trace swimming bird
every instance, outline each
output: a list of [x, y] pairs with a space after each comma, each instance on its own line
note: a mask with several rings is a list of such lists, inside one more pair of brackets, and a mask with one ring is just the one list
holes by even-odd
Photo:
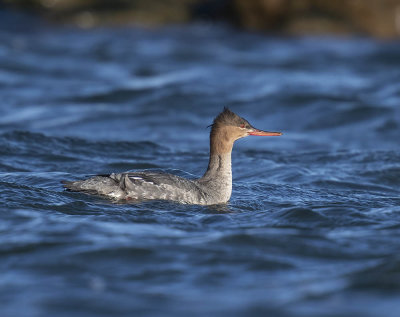
[[96, 176], [83, 180], [63, 182], [66, 189], [73, 191], [100, 195], [119, 200], [168, 200], [186, 204], [210, 205], [227, 203], [231, 197], [232, 183], [231, 154], [234, 142], [241, 138], [249, 136], [280, 136], [282, 132], [269, 132], [256, 129], [247, 121], [226, 108], [215, 118], [211, 126], [210, 139], [210, 153], [208, 166], [206, 172], [201, 178], [191, 180], [176, 175], [152, 171], [144, 171], [117, 173]]

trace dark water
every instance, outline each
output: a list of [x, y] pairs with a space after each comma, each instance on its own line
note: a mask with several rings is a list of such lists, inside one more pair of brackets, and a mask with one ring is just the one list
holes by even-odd
[[[400, 305], [400, 43], [357, 38], [283, 38], [241, 33], [221, 26], [194, 25], [153, 30], [131, 28], [83, 30], [37, 26], [28, 29], [4, 28], [0, 32], [0, 191], [2, 206], [0, 216], [0, 316], [216, 316], [399, 316]], [[213, 207], [190, 206], [167, 202], [145, 202], [138, 204], [116, 204], [101, 198], [63, 191], [59, 180], [80, 178], [86, 175], [156, 167], [182, 175], [202, 175], [208, 160], [208, 125], [223, 106], [228, 106], [259, 128], [285, 132], [280, 138], [247, 138], [236, 143], [233, 155], [234, 190], [229, 205]]]

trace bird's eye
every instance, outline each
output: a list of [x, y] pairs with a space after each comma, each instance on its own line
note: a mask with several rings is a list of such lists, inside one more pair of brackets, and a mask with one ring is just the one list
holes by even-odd
[[240, 127], [241, 128], [245, 128], [245, 124], [241, 124]]

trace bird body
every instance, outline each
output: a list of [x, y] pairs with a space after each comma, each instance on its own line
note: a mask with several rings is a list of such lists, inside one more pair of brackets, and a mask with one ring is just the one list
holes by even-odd
[[64, 182], [64, 187], [71, 191], [83, 192], [100, 195], [119, 200], [168, 200], [188, 204], [210, 205], [228, 202], [231, 196], [232, 186], [231, 154], [234, 142], [238, 139], [249, 135], [270, 136], [279, 136], [281, 132], [268, 132], [256, 129], [245, 120], [225, 107], [222, 112], [213, 120], [210, 136], [210, 155], [208, 167], [204, 175], [200, 178], [192, 180], [171, 174], [149, 171], [127, 172], [107, 175], [95, 176], [88, 179], [68, 182]]

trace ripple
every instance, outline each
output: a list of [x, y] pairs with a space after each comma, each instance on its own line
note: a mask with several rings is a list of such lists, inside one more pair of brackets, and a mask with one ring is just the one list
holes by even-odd
[[[1, 264], [4, 269], [0, 282], [8, 292], [0, 292], [3, 315], [17, 315], [29, 310], [34, 315], [146, 315], [186, 316], [196, 311], [199, 315], [322, 316], [335, 312], [339, 315], [395, 315], [398, 311], [398, 248], [400, 221], [398, 127], [398, 46], [369, 39], [281, 38], [239, 33], [223, 26], [199, 25], [155, 29], [101, 28], [83, 31], [55, 25], [32, 30], [27, 34], [0, 31], [0, 83], [0, 194], [3, 208], [0, 214]], [[137, 169], [159, 169], [189, 178], [201, 175], [208, 161], [207, 126], [225, 104], [260, 128], [283, 130], [281, 138], [247, 138], [236, 143], [233, 154], [233, 193], [229, 204], [214, 206], [191, 206], [162, 201], [118, 204], [100, 197], [64, 191], [59, 180], [80, 178], [90, 174]]]

